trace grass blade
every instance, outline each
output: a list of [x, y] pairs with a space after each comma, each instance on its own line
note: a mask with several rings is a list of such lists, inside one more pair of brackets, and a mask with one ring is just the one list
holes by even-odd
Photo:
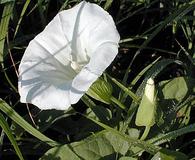
[[104, 9], [107, 10], [108, 10], [108, 9], [111, 5], [113, 1], [114, 0], [107, 0], [104, 6]]
[[186, 133], [195, 132], [195, 123], [190, 125], [189, 125], [180, 129], [173, 131], [170, 132], [162, 135], [160, 135], [157, 137], [153, 138], [147, 141], [150, 143], [152, 143], [158, 145], [166, 142], [176, 138], [179, 136], [186, 134]]
[[140, 98], [134, 93], [129, 89], [119, 82], [114, 78], [113, 78], [109, 76], [110, 79], [119, 87], [128, 95], [134, 100], [132, 101], [135, 101], [138, 105], [139, 103]]
[[[160, 57], [158, 58], [153, 62], [147, 66], [137, 74], [137, 76], [133, 79], [128, 88], [130, 91], [132, 88], [140, 79], [154, 64], [160, 59]], [[128, 95], [126, 92], [122, 91], [120, 93], [120, 101], [123, 102], [125, 101]], [[136, 94], [135, 95], [139, 98]]]
[[20, 160], [24, 160], [24, 159], [20, 150], [15, 139], [14, 140], [14, 136], [13, 136], [9, 127], [3, 115], [0, 113], [0, 125], [6, 134], [13, 146], [16, 152], [16, 153], [18, 156]]
[[10, 118], [16, 123], [23, 128], [29, 133], [40, 140], [44, 142], [53, 147], [61, 144], [59, 144], [59, 143], [49, 138], [43, 134], [33, 127], [26, 121], [17, 113], [5, 102], [1, 99], [0, 100], [0, 110], [2, 111]]
[[14, 0], [0, 0], [0, 4], [2, 4], [10, 2], [14, 2]]
[[151, 41], [162, 29], [175, 20], [176, 21], [180, 19], [189, 12], [193, 10], [195, 7], [195, 6], [194, 2], [191, 2], [191, 3], [184, 6], [183, 6], [179, 9], [169, 16], [162, 22], [159, 22], [162, 24], [156, 28], [149, 37], [139, 48], [136, 52], [129, 65], [126, 72], [124, 77], [123, 80], [124, 84], [126, 83], [129, 72], [130, 69], [136, 57], [140, 54], [141, 50], [147, 46]]
[[12, 83], [5, 71], [4, 68], [3, 62], [4, 58], [4, 47], [5, 39], [7, 34], [9, 22], [11, 17], [14, 5], [14, 1], [10, 2], [5, 4], [1, 19], [0, 26], [0, 63], [7, 81], [14, 90], [15, 91], [17, 92], [17, 89], [16, 88]]
[[15, 30], [14, 37], [15, 37], [17, 33], [21, 23], [22, 19], [24, 15], [31, 0], [27, 0], [25, 3], [23, 8], [18, 22]]
[[9, 21], [11, 17], [14, 5], [14, 2], [8, 2], [10, 3], [6, 3], [4, 7], [1, 19], [0, 26], [0, 63], [4, 62], [3, 61], [4, 55], [4, 48], [5, 38], [7, 34], [8, 29]]
[[159, 56], [157, 59], [147, 66], [141, 71], [139, 72], [137, 76], [133, 79], [130, 86], [134, 86], [145, 73], [155, 64], [156, 64], [156, 63], [160, 58]]

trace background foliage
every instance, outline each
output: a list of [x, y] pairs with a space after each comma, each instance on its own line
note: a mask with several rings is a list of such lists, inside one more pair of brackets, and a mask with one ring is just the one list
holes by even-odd
[[[40, 111], [35, 106], [20, 103], [17, 88], [17, 69], [25, 49], [31, 39], [41, 32], [50, 20], [60, 11], [64, 9], [69, 9], [81, 1], [77, 0], [38, 0], [34, 1], [30, 0], [0, 0], [0, 13], [1, 17], [0, 26], [0, 119], [0, 159], [12, 159], [71, 160], [89, 160], [94, 159], [109, 160], [118, 159], [122, 160], [151, 159], [195, 159], [195, 139], [194, 135], [195, 127], [194, 109], [195, 101], [195, 27], [195, 0], [174, 0], [170, 1], [162, 0], [90, 0], [106, 9], [113, 17], [121, 37], [119, 52], [113, 64], [109, 67], [104, 75], [94, 84], [80, 102], [73, 106], [68, 111]], [[156, 90], [156, 104], [154, 117], [141, 114], [145, 120], [155, 118], [154, 125], [145, 124], [142, 126], [136, 126], [135, 122], [137, 110], [148, 78], [154, 78]]]

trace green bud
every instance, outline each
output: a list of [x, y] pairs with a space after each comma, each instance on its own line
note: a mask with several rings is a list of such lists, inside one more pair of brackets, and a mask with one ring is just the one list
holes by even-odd
[[111, 84], [102, 79], [98, 79], [98, 80], [94, 82], [87, 92], [87, 96], [88, 95], [93, 98], [104, 103], [108, 104], [112, 103], [111, 102], [112, 93], [113, 89]]
[[153, 126], [155, 124], [155, 120], [156, 104], [155, 91], [155, 87], [154, 80], [151, 78], [150, 77], [147, 81], [143, 96], [140, 103], [136, 116], [135, 124], [138, 126]]

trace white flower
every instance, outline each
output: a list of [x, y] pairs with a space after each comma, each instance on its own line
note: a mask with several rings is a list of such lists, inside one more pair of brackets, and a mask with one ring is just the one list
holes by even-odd
[[110, 64], [113, 60], [118, 52], [118, 44], [120, 37], [116, 29], [116, 27], [111, 16], [98, 5], [83, 1], [71, 9], [60, 12], [54, 18], [46, 27], [46, 28], [31, 41], [28, 46], [21, 61], [19, 68], [19, 80], [18, 87], [21, 98], [19, 99], [24, 103], [31, 103], [37, 106], [41, 109], [53, 109], [64, 110], [68, 108], [71, 104], [75, 104], [89, 88], [92, 84], [103, 72]]

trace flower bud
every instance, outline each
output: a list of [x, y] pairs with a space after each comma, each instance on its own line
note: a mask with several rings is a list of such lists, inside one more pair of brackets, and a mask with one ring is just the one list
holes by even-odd
[[135, 124], [138, 126], [153, 126], [155, 124], [155, 120], [156, 104], [155, 91], [155, 87], [154, 80], [151, 78], [150, 77], [147, 81], [143, 96], [138, 109], [136, 117]]

